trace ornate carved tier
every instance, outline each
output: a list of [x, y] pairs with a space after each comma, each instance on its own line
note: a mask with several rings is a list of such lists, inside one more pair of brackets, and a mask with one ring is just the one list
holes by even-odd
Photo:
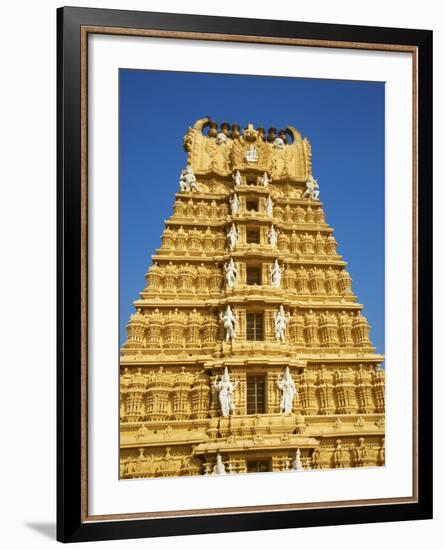
[[205, 129], [211, 126], [211, 121], [207, 117], [199, 120], [188, 131], [184, 137], [184, 148], [187, 153], [187, 162], [197, 176], [210, 175], [229, 178], [237, 171], [253, 176], [267, 172], [273, 180], [284, 180], [305, 182], [311, 172], [311, 152], [310, 143], [294, 127], [290, 126], [285, 130], [285, 139], [277, 136], [273, 141], [268, 141], [260, 130], [254, 128], [252, 124], [248, 124], [242, 134], [233, 131], [220, 140], [210, 132], [205, 133]]

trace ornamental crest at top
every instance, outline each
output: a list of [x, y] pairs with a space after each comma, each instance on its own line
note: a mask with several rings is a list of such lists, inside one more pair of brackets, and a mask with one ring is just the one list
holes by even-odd
[[188, 164], [196, 175], [214, 175], [230, 177], [236, 170], [269, 174], [275, 183], [286, 180], [300, 182], [305, 182], [311, 174], [311, 149], [309, 141], [300, 134], [294, 127], [290, 126], [279, 131], [274, 128], [270, 128], [267, 134], [263, 128], [256, 128], [250, 123], [242, 132], [239, 125], [225, 122], [219, 125], [208, 117], [198, 120], [188, 131], [184, 137], [184, 148], [188, 156]]

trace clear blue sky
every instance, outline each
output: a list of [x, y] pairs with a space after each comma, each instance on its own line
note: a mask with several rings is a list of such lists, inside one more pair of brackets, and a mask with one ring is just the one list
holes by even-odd
[[151, 256], [160, 245], [160, 237], [164, 227], [163, 221], [171, 215], [179, 175], [186, 159], [182, 146], [182, 139], [188, 128], [198, 119], [208, 115], [219, 123], [225, 121], [238, 123], [243, 127], [250, 122], [256, 126], [284, 128], [291, 124], [311, 141], [313, 173], [318, 180], [327, 221], [334, 228], [339, 252], [348, 263], [354, 290], [372, 327], [371, 338], [379, 353], [384, 353], [384, 83], [172, 72], [120, 69], [120, 342], [124, 343], [126, 335], [125, 326], [133, 309], [132, 302], [145, 286], [144, 276], [151, 261]]

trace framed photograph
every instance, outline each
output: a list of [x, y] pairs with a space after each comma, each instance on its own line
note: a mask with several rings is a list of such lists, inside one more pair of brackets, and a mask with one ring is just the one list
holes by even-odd
[[66, 542], [432, 518], [432, 31], [77, 8], [58, 9], [58, 540]]

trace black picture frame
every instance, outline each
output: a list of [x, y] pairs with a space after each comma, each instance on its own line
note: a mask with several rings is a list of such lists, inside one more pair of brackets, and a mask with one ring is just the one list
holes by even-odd
[[[293, 528], [299, 527], [425, 519], [432, 518], [432, 154], [432, 31], [426, 30], [339, 25], [287, 21], [246, 19], [193, 15], [84, 8], [66, 7], [57, 10], [57, 122], [58, 238], [57, 251], [58, 255], [57, 392], [58, 411], [57, 418], [57, 540], [69, 542], [238, 531]], [[86, 297], [82, 293], [82, 274], [88, 267], [81, 262], [83, 221], [81, 212], [82, 192], [82, 165], [81, 82], [81, 31], [84, 26], [216, 34], [297, 39], [309, 41], [328, 41], [334, 47], [335, 43], [358, 43], [385, 46], [402, 45], [414, 48], [417, 54], [417, 130], [416, 165], [418, 186], [417, 201], [417, 288], [416, 317], [418, 366], [416, 403], [418, 412], [416, 425], [418, 466], [417, 475], [418, 489], [416, 502], [273, 511], [193, 515], [189, 516], [110, 520], [88, 518], [82, 498], [87, 475], [82, 468], [82, 442], [86, 437], [82, 414], [86, 397], [81, 381], [81, 365], [87, 342], [82, 327], [82, 309]]]

